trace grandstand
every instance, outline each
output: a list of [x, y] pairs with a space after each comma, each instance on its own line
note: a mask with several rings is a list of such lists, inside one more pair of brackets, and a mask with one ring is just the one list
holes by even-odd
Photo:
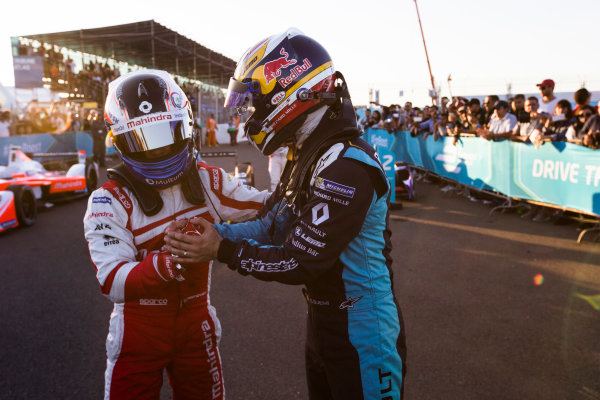
[[[222, 106], [224, 98], [222, 89], [226, 87], [235, 70], [236, 62], [152, 20], [120, 25], [72, 31], [19, 36], [12, 38], [14, 60], [23, 57], [37, 57], [36, 61], [44, 64], [41, 82], [30, 81], [20, 86], [15, 73], [16, 88], [46, 87], [70, 104], [72, 116], [64, 117], [65, 125], [72, 125], [74, 115], [82, 119], [81, 106], [93, 104], [102, 107], [106, 94], [108, 82], [123, 73], [142, 68], [153, 68], [165, 70], [173, 74], [190, 99], [195, 113], [204, 122], [212, 112], [221, 123], [227, 119]], [[49, 121], [37, 121], [22, 133], [34, 133], [38, 131], [55, 131]], [[22, 118], [28, 118], [31, 112], [21, 109]], [[50, 118], [52, 110], [40, 113]]]

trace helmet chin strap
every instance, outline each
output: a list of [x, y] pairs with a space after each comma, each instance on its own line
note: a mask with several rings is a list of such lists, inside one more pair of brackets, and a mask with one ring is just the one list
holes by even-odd
[[306, 101], [312, 99], [320, 99], [322, 105], [315, 111], [310, 113], [304, 123], [298, 130], [295, 135], [296, 140], [295, 145], [299, 151], [304, 142], [317, 127], [325, 115], [326, 111], [331, 110], [334, 116], [341, 111], [344, 105], [344, 101], [350, 102], [350, 94], [344, 77], [341, 72], [337, 71], [335, 81], [334, 92], [311, 92], [307, 90], [303, 91], [298, 94], [299, 101]]
[[345, 78], [341, 72], [336, 71], [335, 74], [334, 92], [329, 92], [311, 91], [307, 89], [300, 89], [298, 92], [298, 100], [301, 102], [320, 100], [320, 103], [332, 106], [339, 106], [343, 98], [347, 98], [350, 99], [350, 94], [346, 83]]
[[300, 151], [296, 142], [293, 150], [294, 160], [289, 162], [282, 174], [280, 188], [289, 205], [292, 204], [296, 198], [305, 188], [303, 187], [312, 173], [313, 166], [320, 157], [331, 145], [360, 135], [353, 106], [349, 98], [344, 98], [340, 108], [334, 107], [321, 107], [325, 111], [318, 120], [318, 124], [309, 135], [306, 135], [304, 143]]

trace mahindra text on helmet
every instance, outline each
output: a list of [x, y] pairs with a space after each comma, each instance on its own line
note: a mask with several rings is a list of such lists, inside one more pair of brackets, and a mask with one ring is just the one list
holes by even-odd
[[[177, 83], [166, 71], [154, 70], [140, 70], [125, 74], [110, 83], [106, 101], [104, 117], [107, 128], [111, 128], [114, 147], [127, 169], [135, 179], [150, 186], [163, 187], [176, 184], [194, 164], [194, 144], [192, 140], [193, 117], [189, 100]], [[160, 153], [152, 152], [158, 149], [162, 149]]]

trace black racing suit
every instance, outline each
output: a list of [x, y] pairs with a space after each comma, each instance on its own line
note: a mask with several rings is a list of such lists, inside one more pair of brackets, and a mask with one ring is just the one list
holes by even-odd
[[257, 220], [236, 224], [215, 224], [223, 240], [219, 250], [219, 260], [243, 275], [250, 275], [262, 280], [305, 285], [304, 293], [309, 307], [307, 328], [306, 367], [310, 399], [399, 399], [402, 393], [406, 354], [404, 329], [401, 313], [393, 291], [388, 220], [389, 185], [373, 147], [356, 136], [326, 147], [305, 180], [303, 193], [290, 201], [283, 196], [284, 176], [279, 190], [274, 192], [261, 211]]

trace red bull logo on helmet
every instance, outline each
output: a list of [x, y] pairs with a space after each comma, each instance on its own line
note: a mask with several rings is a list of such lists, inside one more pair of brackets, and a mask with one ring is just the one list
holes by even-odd
[[264, 65], [263, 72], [265, 79], [267, 85], [273, 80], [281, 75], [281, 69], [286, 68], [297, 63], [297, 60], [292, 58], [288, 60], [289, 54], [284, 50], [286, 49], [282, 47], [279, 53], [283, 56], [272, 61], [266, 62]]
[[293, 67], [289, 76], [282, 78], [278, 80], [280, 85], [285, 88], [291, 83], [299, 76], [305, 72], [312, 67], [312, 65], [309, 60], [305, 58], [302, 65], [300, 65]]

